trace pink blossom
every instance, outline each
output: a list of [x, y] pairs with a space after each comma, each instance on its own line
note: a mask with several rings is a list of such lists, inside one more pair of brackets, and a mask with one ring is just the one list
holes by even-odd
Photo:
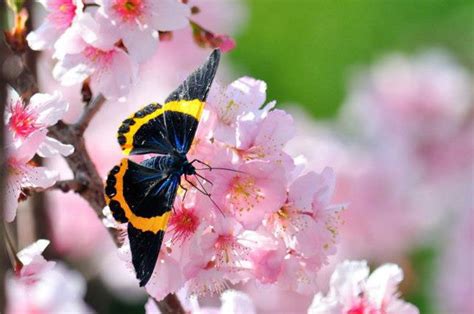
[[43, 251], [50, 242], [46, 240], [38, 240], [37, 242], [19, 252], [17, 256], [23, 264], [18, 272], [14, 275], [8, 274], [6, 280], [6, 290], [7, 304], [6, 313], [61, 313], [66, 312], [85, 313], [91, 311], [83, 300], [85, 293], [86, 284], [84, 279], [77, 273], [66, 268], [63, 264], [46, 261], [42, 255]]
[[41, 277], [42, 273], [50, 270], [55, 266], [55, 262], [46, 261], [42, 255], [42, 254], [50, 242], [47, 240], [40, 239], [34, 243], [17, 253], [18, 258], [22, 264], [16, 274], [19, 280], [28, 285], [32, 285], [36, 283]]
[[[15, 142], [19, 145], [27, 138], [35, 132], [43, 133], [47, 132], [48, 127], [56, 124], [64, 115], [68, 109], [68, 103], [64, 101], [59, 93], [55, 92], [53, 95], [36, 93], [32, 96], [28, 104], [24, 104], [22, 100], [14, 90], [10, 88], [10, 100], [5, 112], [6, 122]], [[42, 143], [39, 145], [37, 153], [42, 157], [51, 157], [57, 154], [68, 156], [74, 151], [73, 145], [64, 144], [51, 137], [44, 136]]]
[[246, 163], [235, 169], [240, 172], [225, 171], [221, 171], [217, 174], [214, 174], [212, 195], [218, 204], [226, 205], [225, 210], [230, 212], [240, 222], [248, 229], [256, 229], [261, 223], [263, 219], [272, 214], [277, 212], [283, 204], [285, 199], [284, 170], [283, 168], [259, 160]]
[[300, 257], [311, 260], [310, 264], [314, 264], [318, 270], [326, 260], [327, 254], [335, 252], [335, 247], [337, 232], [340, 222], [340, 215], [344, 206], [331, 206], [330, 202], [334, 192], [335, 184], [335, 175], [331, 168], [326, 168], [320, 175], [312, 172], [297, 178], [289, 187], [287, 202], [273, 215], [268, 224], [269, 229], [284, 240], [288, 248], [297, 252]]
[[245, 113], [255, 112], [263, 105], [266, 98], [266, 84], [262, 81], [247, 77], [244, 77], [235, 81], [224, 90], [218, 86], [211, 89], [207, 102], [212, 111], [217, 115], [217, 123], [215, 133], [216, 139], [223, 142], [236, 145], [236, 129], [237, 117]]
[[90, 14], [84, 14], [74, 23], [55, 45], [56, 50], [55, 57], [59, 59], [53, 71], [53, 75], [57, 79], [64, 85], [72, 85], [80, 83], [87, 79], [90, 79], [90, 85], [94, 93], [101, 93], [108, 98], [120, 98], [126, 96], [135, 80], [137, 72], [137, 64], [134, 63], [124, 49], [117, 45], [119, 39], [120, 33], [106, 22], [103, 17], [97, 14], [94, 19]]
[[43, 0], [39, 2], [47, 9], [48, 13], [45, 19], [39, 28], [29, 33], [27, 39], [29, 46], [34, 50], [42, 50], [52, 48], [57, 40], [71, 25], [77, 16], [81, 14], [83, 9], [83, 4], [82, 0]]
[[54, 184], [56, 180], [56, 173], [50, 171], [43, 167], [35, 167], [30, 162], [43, 141], [45, 136], [45, 132], [36, 132], [25, 139], [19, 145], [13, 142], [11, 133], [7, 132], [7, 165], [8, 177], [6, 189], [6, 194], [4, 218], [7, 222], [12, 222], [15, 218], [18, 205], [18, 199], [20, 196], [22, 188], [30, 188], [32, 187], [47, 188]]
[[[474, 271], [472, 267], [474, 260], [473, 252], [474, 246], [474, 210], [471, 197], [471, 203], [456, 215], [454, 223], [449, 226], [448, 233], [444, 242], [444, 249], [440, 261], [440, 271], [437, 272], [438, 288], [435, 296], [441, 311], [448, 313], [472, 313], [474, 310], [474, 302], [471, 296], [474, 294]], [[471, 184], [471, 190], [474, 185]]]
[[429, 180], [446, 177], [460, 171], [471, 164], [474, 159], [474, 143], [463, 140], [465, 134], [472, 131], [472, 117], [470, 113], [473, 109], [472, 76], [449, 56], [441, 51], [429, 51], [412, 57], [408, 57], [400, 54], [389, 55], [363, 73], [354, 82], [343, 110], [344, 116], [350, 124], [365, 125], [357, 131], [378, 144], [377, 138], [383, 138], [383, 146], [397, 147], [416, 162], [422, 176]]
[[188, 6], [176, 0], [160, 0], [156, 1], [146, 0], [104, 0], [103, 5], [99, 11], [102, 14], [110, 21], [117, 30], [127, 50], [136, 62], [142, 62], [150, 58], [156, 50], [159, 40], [157, 31], [171, 31], [185, 27], [188, 23], [188, 19], [190, 15], [190, 10]]
[[309, 314], [325, 313], [323, 314], [356, 313], [369, 314], [373, 313], [400, 314], [415, 314], [420, 312], [415, 306], [400, 299], [397, 286], [403, 280], [403, 272], [396, 264], [387, 264], [383, 265], [377, 269], [369, 276], [369, 269], [365, 261], [345, 261], [338, 266], [331, 277], [330, 289], [326, 297], [319, 293], [314, 297], [313, 302], [308, 310]]

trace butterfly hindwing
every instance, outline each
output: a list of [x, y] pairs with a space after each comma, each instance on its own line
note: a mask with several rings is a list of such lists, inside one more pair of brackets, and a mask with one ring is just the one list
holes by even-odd
[[132, 256], [132, 261], [136, 274], [137, 279], [139, 279], [139, 285], [144, 287], [151, 277], [156, 264], [163, 239], [164, 235], [164, 231], [160, 230], [157, 234], [149, 231], [144, 232], [136, 228], [132, 224], [128, 224], [128, 235], [130, 244], [130, 248]]
[[164, 105], [151, 104], [143, 108], [124, 121], [118, 131], [118, 141], [125, 154], [144, 154], [148, 153], [169, 154], [175, 150], [183, 154], [188, 151], [194, 137], [209, 90], [216, 72], [220, 56], [219, 50], [215, 50], [204, 64], [194, 72], [174, 91], [168, 97]]
[[146, 165], [141, 165], [133, 162], [127, 159], [123, 159], [119, 166], [114, 167], [109, 174], [106, 185], [106, 199], [109, 206], [115, 219], [121, 222], [129, 222], [136, 228], [143, 231], [151, 231], [156, 233], [160, 230], [165, 230], [170, 213], [179, 183], [180, 177], [164, 170], [169, 162], [172, 162], [169, 156], [158, 156], [147, 160], [148, 163], [153, 162], [162, 168], [152, 168]]

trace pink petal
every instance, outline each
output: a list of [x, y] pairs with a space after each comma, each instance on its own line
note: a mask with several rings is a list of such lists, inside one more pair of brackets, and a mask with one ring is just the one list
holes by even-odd
[[183, 28], [188, 25], [189, 21], [188, 19], [191, 14], [189, 6], [175, 0], [161, 0], [159, 1], [153, 1], [152, 13], [153, 15], [150, 22], [151, 26], [157, 30], [162, 31], [170, 31], [178, 29]]

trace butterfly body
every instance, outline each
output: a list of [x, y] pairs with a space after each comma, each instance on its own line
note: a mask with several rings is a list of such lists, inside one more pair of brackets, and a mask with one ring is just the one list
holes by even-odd
[[109, 172], [105, 189], [106, 201], [115, 219], [122, 223], [128, 223], [128, 235], [134, 268], [141, 287], [149, 281], [155, 266], [181, 178], [196, 174], [196, 169], [187, 157], [201, 116], [210, 86], [215, 75], [220, 55], [219, 51], [215, 50], [204, 65], [193, 73], [168, 97], [163, 105], [154, 103], [144, 107], [125, 120], [119, 128], [117, 138], [124, 154], [156, 154], [156, 156], [145, 160], [139, 164], [125, 158]]

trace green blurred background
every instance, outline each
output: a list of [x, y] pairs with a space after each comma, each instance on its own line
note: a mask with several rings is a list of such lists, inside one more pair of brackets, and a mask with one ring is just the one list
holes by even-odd
[[[472, 70], [474, 66], [474, 1], [463, 0], [459, 1], [427, 0], [416, 1], [370, 0], [335, 1], [301, 0], [247, 0], [249, 16], [245, 27], [237, 37], [237, 48], [229, 54], [239, 75], [248, 75], [267, 81], [269, 99], [275, 99], [280, 103], [298, 103], [316, 118], [330, 118], [335, 116], [344, 99], [350, 74], [359, 66], [369, 65], [387, 53], [398, 52], [412, 53], [429, 48], [441, 48], [452, 54], [460, 63]], [[421, 313], [437, 313], [436, 301], [432, 295], [439, 249], [433, 244], [414, 251], [410, 256], [418, 284], [404, 292], [405, 298], [419, 307]]]
[[238, 73], [254, 76], [267, 82], [269, 87], [269, 99], [277, 99], [280, 103], [295, 102], [303, 106], [317, 118], [329, 117], [335, 114], [343, 99], [348, 76], [355, 65], [367, 65], [386, 53], [397, 51], [412, 52], [433, 47], [444, 48], [450, 52], [463, 64], [472, 69], [474, 65], [474, 1], [412, 0], [355, 0], [347, 1], [325, 0], [247, 0], [249, 8], [249, 19], [241, 33], [237, 38], [237, 47], [230, 55], [236, 66]]

